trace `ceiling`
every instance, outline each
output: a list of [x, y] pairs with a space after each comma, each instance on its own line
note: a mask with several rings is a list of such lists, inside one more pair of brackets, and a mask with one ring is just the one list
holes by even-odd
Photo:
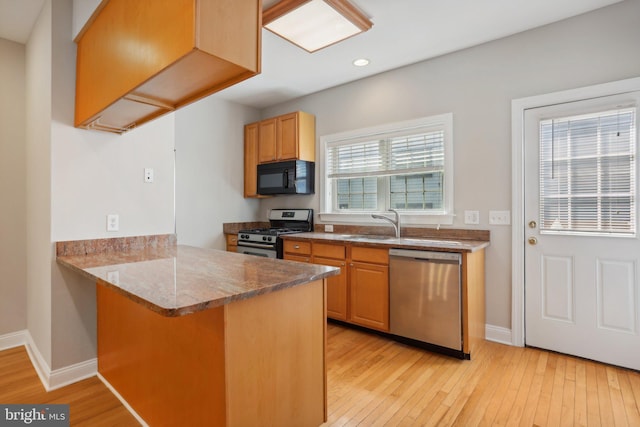
[[[216, 96], [258, 108], [263, 108], [305, 95], [389, 70], [483, 43], [564, 19], [615, 3], [620, 0], [396, 0], [351, 0], [354, 4], [370, 18], [374, 25], [371, 30], [311, 54], [263, 29], [262, 74], [220, 92]], [[26, 43], [38, 13], [45, 0], [0, 0], [0, 38]], [[352, 66], [353, 60], [363, 57], [369, 59], [371, 63], [365, 67]], [[265, 8], [278, 0], [262, 0]]]

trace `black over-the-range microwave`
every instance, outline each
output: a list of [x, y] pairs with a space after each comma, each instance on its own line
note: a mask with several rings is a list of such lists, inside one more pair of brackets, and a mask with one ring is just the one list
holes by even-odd
[[314, 194], [315, 166], [314, 162], [298, 160], [292, 160], [279, 162], [262, 164], [257, 165], [257, 193], [261, 195], [294, 194]]

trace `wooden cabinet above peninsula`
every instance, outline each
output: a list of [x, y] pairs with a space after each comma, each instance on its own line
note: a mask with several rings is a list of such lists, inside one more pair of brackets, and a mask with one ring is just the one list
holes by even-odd
[[119, 133], [260, 73], [261, 29], [261, 2], [257, 0], [198, 0], [148, 1], [104, 0], [77, 39], [75, 126]]

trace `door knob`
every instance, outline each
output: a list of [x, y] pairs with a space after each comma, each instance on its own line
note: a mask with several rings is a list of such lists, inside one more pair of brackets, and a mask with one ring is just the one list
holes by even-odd
[[531, 245], [536, 245], [537, 243], [538, 242], [536, 237], [529, 237], [528, 242]]
[[528, 223], [529, 228], [535, 229], [537, 225], [536, 221], [533, 221], [533, 220]]

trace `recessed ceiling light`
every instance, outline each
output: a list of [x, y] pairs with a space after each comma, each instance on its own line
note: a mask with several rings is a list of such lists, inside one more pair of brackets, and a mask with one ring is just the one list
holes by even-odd
[[364, 58], [360, 58], [353, 61], [353, 65], [358, 67], [362, 67], [368, 65], [370, 61], [368, 59]]

